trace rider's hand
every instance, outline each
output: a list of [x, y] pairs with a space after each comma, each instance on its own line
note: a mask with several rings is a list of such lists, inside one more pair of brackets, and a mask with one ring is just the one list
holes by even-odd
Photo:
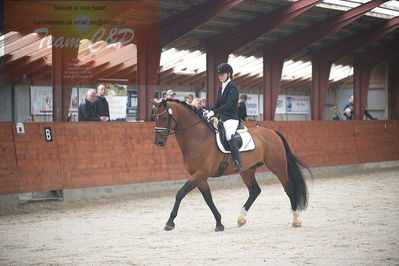
[[209, 119], [215, 115], [213, 111], [212, 110], [206, 113], [206, 118]]

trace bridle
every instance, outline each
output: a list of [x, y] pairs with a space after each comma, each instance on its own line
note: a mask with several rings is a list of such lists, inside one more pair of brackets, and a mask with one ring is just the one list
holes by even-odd
[[166, 110], [160, 113], [154, 113], [155, 121], [157, 121], [158, 117], [162, 116], [163, 115], [166, 113], [168, 116], [168, 121], [167, 128], [161, 127], [156, 127], [155, 125], [155, 133], [165, 132], [166, 130], [167, 134], [165, 138], [164, 136], [165, 140], [171, 135], [175, 133], [173, 131], [171, 128], [171, 123], [172, 117], [176, 124], [176, 121], [172, 115], [168, 113], [168, 109], [166, 109]]
[[166, 140], [169, 136], [174, 134], [177, 132], [181, 132], [190, 128], [194, 127], [199, 124], [202, 120], [203, 119], [200, 119], [192, 124], [186, 127], [179, 129], [176, 130], [171, 128], [171, 123], [172, 119], [174, 120], [175, 124], [177, 124], [176, 120], [172, 114], [172, 109], [168, 108], [166, 110], [160, 113], [154, 113], [155, 121], [157, 121], [158, 117], [163, 116], [161, 115], [167, 114], [168, 116], [168, 118], [167, 127], [155, 127], [155, 133], [167, 132], [167, 134], [163, 136], [164, 140], [166, 141]]

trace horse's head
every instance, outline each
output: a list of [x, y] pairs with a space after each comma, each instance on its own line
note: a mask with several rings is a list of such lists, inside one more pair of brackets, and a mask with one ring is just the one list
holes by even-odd
[[165, 146], [168, 138], [173, 132], [176, 126], [176, 122], [173, 116], [173, 112], [171, 108], [170, 108], [165, 100], [160, 101], [162, 102], [150, 101], [155, 107], [155, 111], [153, 114], [155, 122], [155, 144], [161, 147]]

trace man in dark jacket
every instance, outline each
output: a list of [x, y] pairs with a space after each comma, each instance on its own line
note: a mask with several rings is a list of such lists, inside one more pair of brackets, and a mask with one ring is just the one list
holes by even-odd
[[217, 72], [220, 81], [222, 85], [219, 90], [217, 101], [216, 103], [206, 115], [208, 119], [213, 116], [219, 114], [222, 122], [225, 129], [226, 134], [226, 138], [230, 146], [234, 164], [234, 171], [236, 172], [240, 171], [242, 167], [239, 155], [238, 145], [233, 136], [235, 134], [237, 127], [239, 123], [238, 110], [238, 106], [237, 104], [239, 96], [239, 90], [236, 85], [232, 82], [233, 71], [232, 67], [226, 63], [218, 65]]
[[107, 117], [97, 115], [97, 114], [94, 107], [94, 103], [96, 95], [96, 91], [93, 89], [89, 89], [87, 93], [86, 97], [83, 102], [79, 105], [78, 114], [78, 120], [81, 121], [106, 121]]
[[97, 89], [97, 94], [96, 98], [94, 102], [94, 107], [96, 112], [98, 116], [103, 117], [107, 117], [107, 119], [108, 121], [110, 116], [109, 113], [109, 105], [105, 97], [106, 91], [105, 85], [100, 84]]
[[246, 105], [245, 103], [247, 99], [247, 95], [244, 94], [239, 97], [238, 108], [238, 114], [240, 121], [246, 121], [247, 119], [247, 110]]

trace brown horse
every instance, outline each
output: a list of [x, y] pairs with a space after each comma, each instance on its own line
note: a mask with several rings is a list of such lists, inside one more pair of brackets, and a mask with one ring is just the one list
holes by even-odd
[[[174, 229], [175, 225], [174, 220], [177, 215], [178, 209], [182, 199], [192, 190], [197, 187], [200, 191], [213, 214], [216, 221], [215, 231], [223, 231], [224, 227], [221, 222], [221, 216], [214, 204], [207, 179], [217, 173], [220, 163], [225, 155], [218, 149], [215, 139], [215, 134], [207, 122], [197, 110], [183, 102], [176, 100], [163, 100], [159, 102], [152, 101], [156, 109], [154, 116], [156, 125], [155, 130], [155, 144], [162, 147], [166, 145], [167, 139], [171, 134], [175, 134], [179, 146], [183, 154], [185, 168], [191, 177], [176, 194], [175, 204], [164, 229], [169, 231]], [[256, 168], [264, 164], [277, 176], [290, 200], [293, 213], [293, 227], [300, 227], [299, 211], [304, 210], [308, 201], [307, 186], [299, 166], [307, 167], [292, 153], [284, 136], [279, 132], [260, 127], [248, 128], [256, 146], [254, 150], [240, 153], [242, 168], [240, 174], [249, 191], [249, 196], [240, 212], [237, 222], [239, 226], [246, 223], [245, 217], [249, 209], [261, 191], [255, 177]], [[233, 174], [233, 162], [229, 155], [228, 165], [224, 174], [229, 175]]]

